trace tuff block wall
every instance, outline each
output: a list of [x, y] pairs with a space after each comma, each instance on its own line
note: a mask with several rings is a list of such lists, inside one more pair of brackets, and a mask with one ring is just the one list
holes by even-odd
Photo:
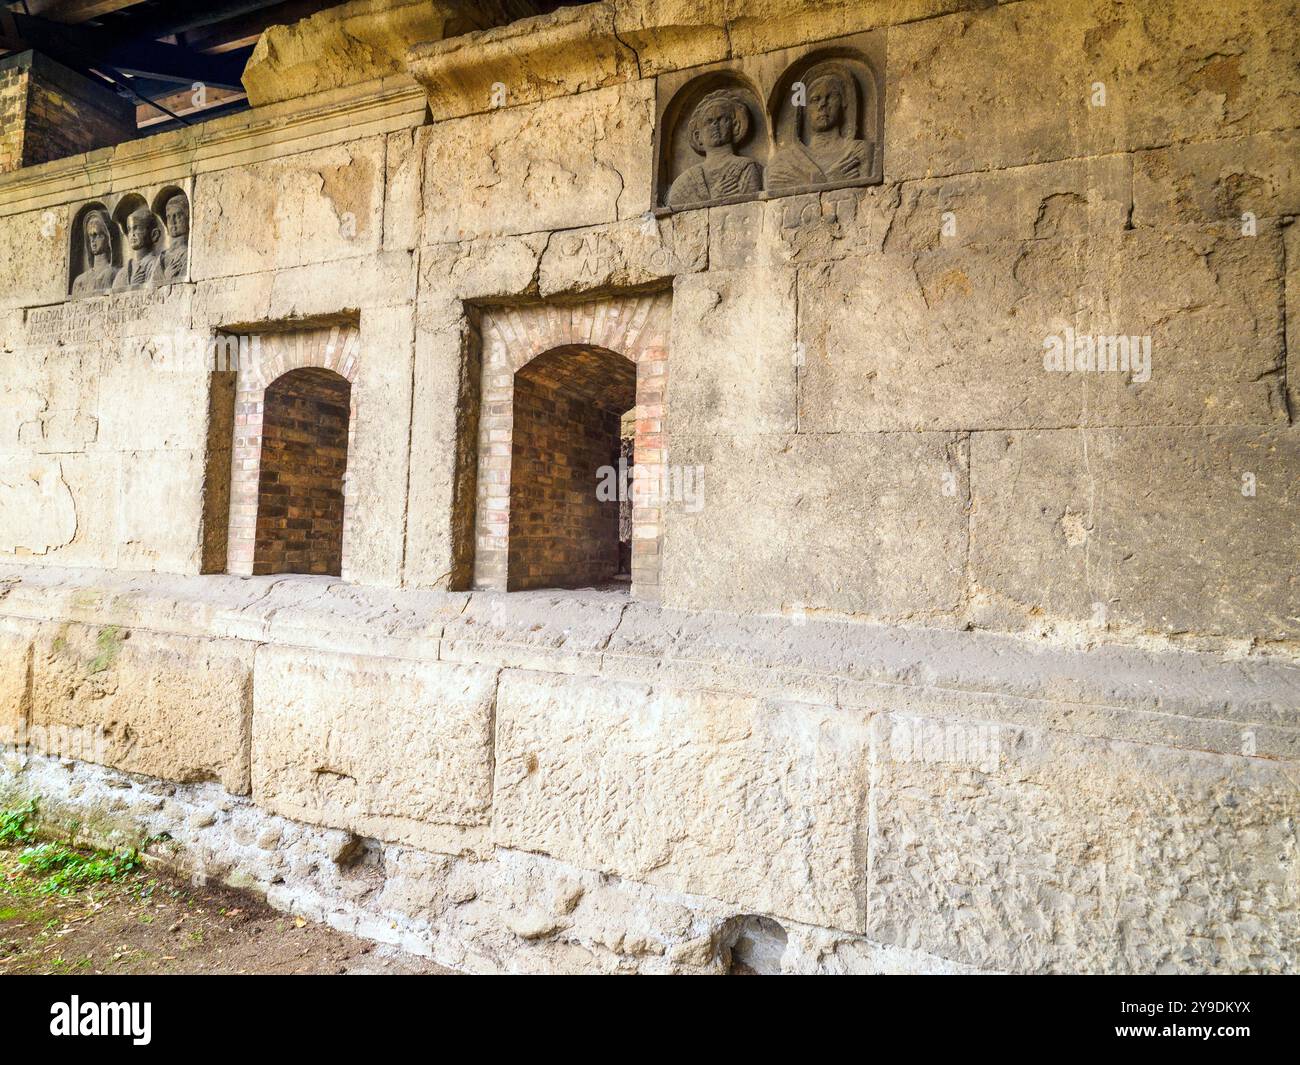
[[[979, 2], [688, 4], [618, 0], [413, 48], [411, 74], [282, 100], [211, 124], [0, 176], [0, 719], [40, 757], [5, 760], [4, 786], [121, 837], [171, 831], [187, 869], [265, 890], [276, 902], [477, 970], [725, 971], [738, 927], [779, 924], [785, 971], [1296, 971], [1300, 889], [1293, 825], [1300, 812], [1295, 544], [1300, 537], [1297, 377], [1297, 21], [1288, 3]], [[636, 508], [633, 593], [467, 590], [476, 565], [506, 565], [510, 535], [486, 500], [508, 498], [516, 378], [532, 357], [572, 343], [596, 343], [637, 365], [637, 462], [702, 471], [702, 493]], [[875, 31], [885, 32], [883, 183], [655, 214], [651, 197], [659, 77]], [[250, 551], [263, 389], [293, 365], [334, 365], [353, 385], [342, 578], [204, 574], [213, 373], [170, 358], [217, 335], [260, 336], [278, 371], [239, 379], [229, 483], [231, 559]], [[68, 220], [101, 189], [185, 184], [194, 210], [190, 280], [153, 293], [65, 303]], [[1150, 376], [1047, 368], [1045, 341], [1099, 333], [1150, 338]], [[49, 730], [111, 726], [100, 747], [56, 773]], [[374, 889], [361, 892], [331, 855], [361, 840]]]

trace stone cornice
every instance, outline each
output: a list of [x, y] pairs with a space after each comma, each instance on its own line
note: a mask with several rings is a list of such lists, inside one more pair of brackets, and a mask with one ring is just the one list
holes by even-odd
[[399, 75], [279, 104], [265, 106], [192, 126], [0, 175], [0, 216], [42, 209], [91, 196], [166, 182], [424, 124], [426, 103], [422, 89], [407, 76]]
[[433, 119], [445, 119], [554, 98], [622, 82], [823, 40], [981, 6], [982, 0], [655, 0], [606, 0], [414, 47], [407, 53], [407, 69], [426, 90]]
[[639, 77], [636, 55], [632, 49], [617, 38], [614, 6], [603, 3], [560, 9], [550, 15], [522, 20], [505, 26], [415, 46], [407, 55], [408, 70], [425, 89], [434, 120], [453, 117], [599, 88]]

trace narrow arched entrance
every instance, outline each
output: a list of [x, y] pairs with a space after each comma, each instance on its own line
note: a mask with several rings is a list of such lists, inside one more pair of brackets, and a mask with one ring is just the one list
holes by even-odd
[[253, 574], [295, 573], [341, 575], [344, 522], [344, 480], [347, 466], [351, 387], [347, 379], [329, 369], [308, 366], [285, 373], [265, 389], [253, 562]]
[[629, 358], [595, 346], [570, 345], [543, 352], [515, 373], [509, 502], [509, 539], [507, 583], [508, 590], [602, 585], [619, 579], [622, 566], [620, 507], [630, 485], [626, 471], [620, 477], [621, 423], [636, 401], [636, 366]]

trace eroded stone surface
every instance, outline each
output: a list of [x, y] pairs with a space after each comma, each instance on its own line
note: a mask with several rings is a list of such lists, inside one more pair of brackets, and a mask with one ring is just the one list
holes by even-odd
[[910, 23], [890, 29], [889, 50], [893, 91], [887, 96], [885, 180], [985, 170], [1295, 127], [1296, 71], [1279, 58], [1295, 51], [1297, 29], [1284, 5], [1226, 6], [1209, 0], [1139, 11], [1109, 0], [1089, 0], [1065, 10], [1046, 2], [1010, 4]]
[[[956, 610], [963, 594], [966, 527], [965, 444], [957, 434], [844, 434], [750, 438], [725, 436], [674, 436], [673, 463], [696, 472], [697, 480], [668, 503], [669, 519], [680, 532], [665, 545], [664, 602], [684, 608], [720, 607], [739, 612], [773, 613], [830, 610], [884, 619], [921, 618]], [[835, 550], [826, 550], [807, 534], [812, 522], [824, 527], [835, 521]], [[869, 520], [836, 507], [846, 491], [860, 501]], [[847, 483], [836, 470], [857, 469], [857, 476]]]
[[[41, 794], [52, 820], [76, 818], [109, 843], [171, 833], [182, 869], [267, 892], [273, 903], [471, 971], [697, 972], [1070, 971], [1295, 971], [1295, 765], [1300, 757], [1295, 609], [1297, 344], [1296, 21], [1286, 4], [815, 0], [617, 0], [487, 29], [469, 4], [363, 1], [264, 37], [250, 71], [250, 111], [0, 177], [0, 726], [29, 737], [4, 751], [0, 797]], [[641, 374], [631, 432], [642, 462], [668, 469], [667, 498], [633, 513], [637, 569], [658, 584], [512, 594], [471, 591], [477, 509], [502, 496], [514, 447], [512, 373], [535, 355], [636, 335]], [[246, 466], [261, 443], [254, 397], [236, 412], [201, 348], [213, 336], [320, 337], [339, 327], [354, 337], [342, 577], [221, 577], [232, 556], [207, 536], [214, 515], [256, 516]], [[788, 158], [792, 106], [780, 77], [832, 40], [884, 36], [883, 183], [806, 191], [826, 169]], [[189, 274], [105, 296], [82, 284], [86, 207], [160, 197], [183, 187], [194, 210]], [[774, 123], [764, 151], [732, 130], [715, 138], [782, 180], [719, 203], [737, 156], [699, 172], [707, 197], [663, 198], [702, 159], [687, 145], [668, 167], [663, 136], [718, 115], [719, 89], [743, 98], [753, 132]], [[1150, 351], [1149, 367], [1056, 371], [1043, 362], [1053, 338], [1123, 337]], [[659, 121], [660, 89], [700, 87], [679, 116]], [[758, 72], [749, 89], [698, 67]]]
[[512, 672], [503, 675], [499, 699], [494, 836], [499, 844], [595, 866], [628, 878], [676, 890], [722, 898], [740, 906], [843, 929], [861, 928], [861, 905], [854, 865], [862, 858], [861, 813], [865, 799], [865, 717], [800, 705]]
[[52, 747], [55, 754], [70, 734], [76, 757], [130, 772], [183, 782], [216, 781], [233, 794], [249, 793], [249, 717], [251, 710], [251, 647], [234, 642], [167, 636], [112, 625], [94, 626], [65, 624], [40, 627], [32, 654], [29, 724], [37, 751]]
[[[1297, 517], [1296, 436], [1288, 431], [1170, 429], [1138, 435], [1136, 430], [1104, 430], [974, 434], [971, 441], [972, 477], [971, 571], [977, 587], [1031, 611], [1171, 632], [1213, 628], [1221, 633], [1270, 639], [1296, 638], [1294, 546], [1300, 539]], [[1134, 498], [1153, 495], [1177, 498], [1176, 511], [1135, 510]], [[1046, 574], [1033, 568], [1050, 559]]]
[[1173, 756], [1133, 745], [1079, 741], [1042, 730], [945, 724], [889, 714], [874, 721], [876, 743], [871, 778], [872, 809], [867, 934], [881, 941], [920, 950], [943, 943], [957, 962], [1018, 971], [1187, 972], [1292, 971], [1299, 915], [1295, 887], [1296, 840], [1288, 827], [1298, 811], [1293, 765], [1188, 752]]
[[[653, 100], [649, 84], [640, 82], [535, 105], [493, 111], [479, 118], [447, 120], [432, 127], [426, 150], [424, 240], [435, 244], [477, 237], [589, 226], [639, 216], [649, 209]], [[507, 188], [511, 194], [504, 202], [498, 193]]]
[[258, 652], [253, 719], [254, 753], [254, 796], [259, 804], [284, 816], [452, 854], [475, 843], [475, 828], [486, 824], [491, 798], [492, 713], [495, 672], [433, 663], [421, 665], [393, 660], [308, 652], [289, 648], [264, 648]]

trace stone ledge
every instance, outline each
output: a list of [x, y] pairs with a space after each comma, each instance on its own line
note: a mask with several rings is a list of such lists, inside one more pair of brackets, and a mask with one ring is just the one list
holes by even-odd
[[238, 113], [198, 124], [0, 175], [0, 216], [47, 208], [89, 196], [149, 185], [307, 151], [311, 149], [423, 125], [427, 103], [420, 88], [405, 73]]
[[638, 77], [634, 53], [617, 38], [612, 5], [594, 4], [573, 8], [562, 8], [551, 15], [528, 19], [498, 28], [414, 46], [408, 54], [407, 68], [426, 90], [433, 119], [438, 120], [599, 88]]
[[[705, 65], [741, 55], [753, 55], [802, 43], [824, 41], [856, 32], [987, 6], [980, 0], [899, 0], [889, 3], [848, 0], [604, 0], [450, 38], [418, 44], [407, 54], [407, 70], [425, 87], [434, 120], [479, 113], [496, 107], [526, 104], [626, 81]], [[493, 104], [493, 85], [506, 87], [506, 100]]]
[[1088, 736], [1230, 754], [1253, 753], [1262, 758], [1300, 759], [1300, 666], [1283, 659], [1103, 645], [1084, 650], [991, 633], [894, 627], [848, 621], [682, 611], [636, 601], [614, 592], [456, 593], [368, 588], [312, 577], [191, 577], [0, 565], [0, 617], [22, 622], [67, 622], [143, 629], [170, 635], [230, 639], [366, 656], [523, 669], [786, 699], [840, 707], [1032, 726]]

